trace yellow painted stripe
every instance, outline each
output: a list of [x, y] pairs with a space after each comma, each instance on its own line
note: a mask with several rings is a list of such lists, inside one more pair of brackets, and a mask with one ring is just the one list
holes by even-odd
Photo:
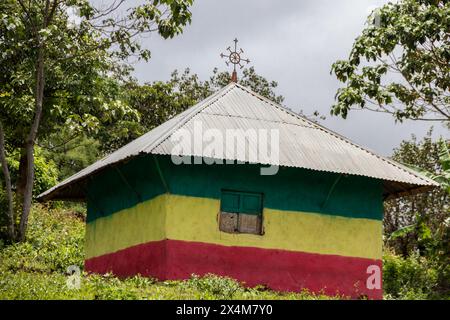
[[166, 224], [167, 238], [177, 240], [194, 241], [218, 244], [230, 246], [243, 246], [298, 251], [323, 254], [334, 254], [346, 256], [380, 259], [381, 255], [382, 239], [381, 233], [382, 229], [381, 221], [369, 219], [356, 219], [327, 215], [268, 209], [264, 209], [263, 216], [264, 236], [245, 234], [230, 234], [219, 231], [218, 216], [220, 205], [218, 200], [203, 198], [194, 198], [182, 196], [171, 196], [166, 205]]
[[151, 200], [139, 204], [134, 207], [126, 209], [105, 217], [99, 218], [92, 222], [88, 223], [86, 227], [85, 246], [86, 259], [121, 250], [138, 244], [165, 239], [165, 210], [166, 196], [159, 196]]
[[[382, 237], [382, 222], [370, 219], [359, 219], [319, 214], [269, 209], [264, 208], [263, 217], [264, 236], [245, 234], [230, 234], [219, 231], [218, 218], [220, 207], [220, 201], [215, 199], [170, 195], [163, 195], [141, 204], [134, 208], [121, 211], [111, 216], [98, 219], [88, 225], [88, 233], [95, 232], [95, 236], [88, 236], [87, 258], [116, 251], [134, 245], [147, 242], [166, 239], [203, 242], [229, 246], [242, 246], [295, 251], [324, 254], [331, 254], [354, 257], [381, 259]], [[101, 227], [95, 226], [101, 223]]]

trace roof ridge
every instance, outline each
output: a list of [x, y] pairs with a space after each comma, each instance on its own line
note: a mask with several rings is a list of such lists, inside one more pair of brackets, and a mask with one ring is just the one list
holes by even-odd
[[319, 130], [320, 129], [313, 126], [309, 126], [301, 124], [291, 122], [287, 122], [282, 120], [275, 121], [277, 120], [270, 120], [266, 119], [256, 118], [245, 116], [235, 115], [225, 114], [206, 112], [202, 113], [207, 115], [224, 117], [237, 118], [251, 120], [255, 120], [273, 123], [278, 123], [296, 126], [302, 127], [310, 129], [315, 129]]
[[383, 161], [387, 162], [392, 165], [403, 171], [420, 179], [428, 183], [432, 183], [436, 185], [435, 181], [419, 174], [400, 164], [395, 161], [380, 155], [379, 155], [373, 151], [361, 146], [347, 138], [319, 124], [314, 122], [303, 116], [287, 108], [280, 105], [261, 95], [242, 85], [236, 83], [236, 86], [242, 90], [246, 91], [262, 101], [291, 115], [305, 121], [323, 131], [337, 138], [358, 148], [378, 158]]

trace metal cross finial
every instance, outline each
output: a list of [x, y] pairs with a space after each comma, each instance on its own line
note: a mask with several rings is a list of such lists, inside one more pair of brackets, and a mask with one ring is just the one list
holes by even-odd
[[234, 50], [232, 50], [230, 46], [226, 49], [229, 53], [227, 54], [221, 53], [220, 56], [222, 58], [228, 58], [225, 62], [228, 67], [230, 64], [233, 64], [233, 70], [232, 79], [230, 79], [234, 82], [237, 82], [237, 78], [236, 65], [239, 65], [241, 70], [244, 66], [244, 62], [248, 64], [251, 61], [240, 56], [245, 52], [241, 48], [237, 48], [238, 39], [237, 38], [233, 40], [234, 42]]

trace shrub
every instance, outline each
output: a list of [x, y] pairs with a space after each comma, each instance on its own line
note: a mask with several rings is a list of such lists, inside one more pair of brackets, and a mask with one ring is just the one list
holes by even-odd
[[386, 299], [427, 299], [433, 297], [433, 293], [438, 283], [438, 272], [428, 260], [415, 254], [414, 253], [406, 259], [388, 252], [383, 256], [383, 285]]
[[12, 271], [21, 271], [48, 273], [56, 271], [64, 273], [69, 265], [76, 265], [81, 267], [84, 263], [84, 221], [69, 211], [51, 210], [39, 205], [35, 205], [30, 215], [29, 226], [27, 232], [27, 241], [22, 243], [17, 243], [4, 247], [0, 252], [0, 259], [2, 262], [0, 268]]
[[203, 294], [203, 298], [224, 299], [228, 300], [233, 298], [236, 292], [243, 290], [241, 284], [235, 280], [228, 277], [220, 277], [212, 274], [208, 274], [203, 277], [200, 277], [196, 275], [192, 275], [190, 279], [185, 282], [186, 286], [190, 287]]

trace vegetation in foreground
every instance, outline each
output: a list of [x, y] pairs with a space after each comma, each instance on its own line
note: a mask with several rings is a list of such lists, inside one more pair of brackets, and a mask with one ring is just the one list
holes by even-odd
[[[291, 299], [308, 300], [337, 299], [346, 297], [328, 297], [324, 295], [315, 295], [307, 292], [295, 293], [278, 293], [262, 287], [246, 288], [233, 279], [211, 275], [203, 277], [193, 276], [188, 281], [157, 281], [153, 279], [138, 276], [121, 280], [111, 275], [89, 275], [82, 273], [79, 289], [69, 289], [68, 284], [69, 277], [67, 268], [72, 265], [83, 266], [84, 226], [84, 207], [62, 208], [49, 208], [37, 205], [33, 207], [26, 242], [7, 245], [0, 244], [0, 299]], [[437, 272], [431, 263], [422, 257], [411, 256], [405, 259], [388, 252], [384, 257], [384, 286], [386, 299], [415, 299], [446, 298], [436, 295], [434, 290], [437, 285]], [[69, 284], [76, 285], [76, 281], [69, 281]]]
[[137, 276], [121, 280], [110, 275], [83, 275], [79, 289], [68, 289], [66, 282], [68, 277], [60, 273], [41, 275], [34, 273], [20, 272], [16, 274], [9, 272], [2, 273], [0, 299], [45, 299], [110, 300], [179, 300], [210, 300], [223, 299], [230, 300], [234, 299], [243, 300], [276, 300], [280, 299], [293, 300], [326, 300], [334, 298], [323, 295], [314, 295], [307, 292], [297, 293], [279, 293], [262, 288], [246, 288], [233, 279], [211, 275], [207, 275], [203, 277], [194, 276], [190, 279], [182, 281], [170, 281], [158, 282], [153, 279]]
[[280, 293], [269, 290], [263, 287], [246, 288], [233, 279], [211, 275], [203, 277], [193, 276], [189, 280], [181, 281], [157, 281], [153, 279], [138, 276], [121, 280], [111, 275], [92, 275], [82, 274], [79, 289], [70, 289], [67, 284], [76, 285], [76, 281], [71, 281], [66, 269], [72, 265], [83, 266], [84, 224], [83, 207], [76, 210], [59, 208], [51, 209], [40, 206], [35, 206], [32, 211], [26, 242], [18, 243], [7, 246], [2, 245], [0, 249], [0, 299], [303, 299], [311, 300], [328, 299], [334, 299], [323, 295], [314, 295], [307, 292], [297, 293]]

